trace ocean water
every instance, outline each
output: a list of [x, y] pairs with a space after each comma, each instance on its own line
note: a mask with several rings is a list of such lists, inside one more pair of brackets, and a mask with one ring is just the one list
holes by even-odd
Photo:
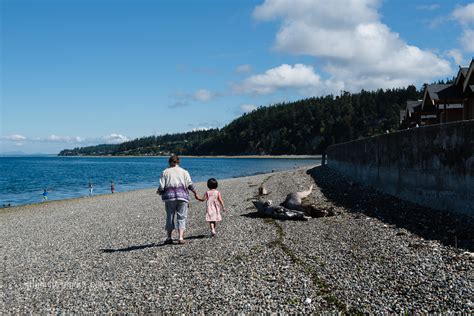
[[[93, 195], [110, 193], [110, 181], [114, 181], [117, 192], [157, 187], [162, 170], [168, 166], [168, 159], [163, 157], [32, 157], [0, 157], [0, 207], [10, 204], [12, 206], [41, 202], [44, 187], [48, 189], [48, 200], [56, 200], [87, 196], [89, 180], [94, 186]], [[205, 181], [211, 177], [218, 179], [232, 178], [276, 171], [286, 170], [307, 165], [315, 165], [320, 163], [320, 159], [244, 158], [188, 158], [184, 157], [181, 161], [181, 166], [190, 172], [193, 182]]]

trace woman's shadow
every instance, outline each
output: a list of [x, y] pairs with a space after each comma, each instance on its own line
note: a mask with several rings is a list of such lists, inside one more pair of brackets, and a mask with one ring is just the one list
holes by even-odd
[[[155, 248], [165, 246], [171, 246], [174, 244], [167, 244], [163, 242], [159, 243], [152, 243], [140, 245], [135, 245], [123, 248], [105, 248], [99, 249], [100, 252], [105, 253], [126, 252], [141, 250], [149, 248]], [[183, 238], [186, 240], [203, 239], [208, 237], [208, 235], [201, 234], [202, 235], [200, 235], [191, 236]]]

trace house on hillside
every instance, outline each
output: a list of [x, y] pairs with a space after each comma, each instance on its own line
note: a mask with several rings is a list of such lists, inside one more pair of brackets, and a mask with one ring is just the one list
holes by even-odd
[[454, 84], [433, 84], [426, 86], [422, 104], [421, 111], [427, 113], [432, 113], [432, 115], [436, 115], [436, 120], [426, 124], [428, 125], [434, 123], [444, 123], [463, 120], [463, 107], [464, 97], [461, 89]]
[[412, 128], [412, 127], [474, 119], [474, 59], [472, 59], [469, 67], [460, 67], [454, 83], [450, 84], [434, 84], [426, 85], [423, 98], [420, 104], [415, 101], [407, 101], [407, 105], [403, 115], [401, 112], [401, 120], [404, 115], [401, 125], [402, 128]]
[[412, 101], [414, 100], [408, 100], [406, 103], [406, 108], [400, 112], [400, 120], [401, 128], [405, 129], [408, 128], [412, 128], [418, 126], [424, 125], [425, 124], [421, 124], [421, 115], [422, 117], [421, 108], [422, 100]]
[[464, 96], [463, 109], [463, 120], [470, 120], [474, 119], [474, 59], [472, 59], [469, 67], [461, 72], [461, 68], [456, 79], [456, 83], [455, 84], [461, 88]]

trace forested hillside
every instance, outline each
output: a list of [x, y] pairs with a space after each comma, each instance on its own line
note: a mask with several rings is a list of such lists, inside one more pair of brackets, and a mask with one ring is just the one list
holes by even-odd
[[339, 96], [314, 97], [293, 102], [261, 107], [234, 120], [223, 128], [210, 130], [140, 138], [117, 145], [102, 145], [64, 150], [58, 155], [166, 155], [173, 153], [184, 155], [213, 155], [280, 154], [318, 154], [323, 152], [328, 145], [374, 135], [398, 129], [400, 110], [405, 108], [406, 100], [418, 100], [422, 95], [413, 85], [405, 88], [371, 91], [362, 91], [356, 94], [343, 93]]

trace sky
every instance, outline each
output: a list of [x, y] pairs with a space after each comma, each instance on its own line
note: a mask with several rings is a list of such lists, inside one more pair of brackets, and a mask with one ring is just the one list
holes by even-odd
[[0, 0], [0, 152], [56, 153], [63, 149], [106, 143], [118, 143], [139, 137], [211, 128], [221, 128], [239, 116], [260, 106], [349, 91], [395, 88], [413, 84], [419, 88], [424, 83], [456, 76], [459, 65], [468, 66], [474, 55], [474, 1], [384, 0], [143, 0]]

